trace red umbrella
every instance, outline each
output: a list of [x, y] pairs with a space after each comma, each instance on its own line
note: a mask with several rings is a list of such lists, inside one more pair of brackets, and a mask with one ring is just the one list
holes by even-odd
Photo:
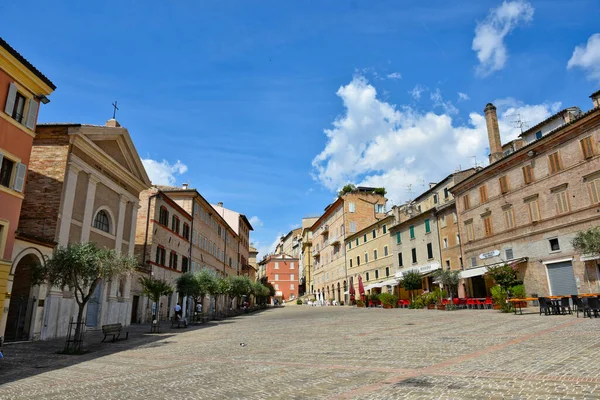
[[355, 295], [355, 291], [354, 286], [355, 285], [351, 284], [349, 289], [349, 293], [352, 297], [353, 296]]
[[358, 285], [359, 293], [362, 297], [365, 293], [365, 290], [363, 284], [361, 275], [359, 275], [358, 278]]

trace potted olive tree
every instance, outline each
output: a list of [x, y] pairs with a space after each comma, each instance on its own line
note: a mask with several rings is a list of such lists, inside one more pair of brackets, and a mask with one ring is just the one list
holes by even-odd
[[398, 297], [389, 293], [381, 293], [379, 296], [379, 300], [384, 308], [394, 308], [398, 300]]

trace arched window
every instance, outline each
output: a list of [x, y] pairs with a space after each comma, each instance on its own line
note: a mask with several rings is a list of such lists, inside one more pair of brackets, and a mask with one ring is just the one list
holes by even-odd
[[109, 219], [108, 215], [105, 210], [100, 210], [96, 215], [96, 216], [94, 220], [94, 228], [98, 229], [105, 232], [109, 233], [110, 226], [109, 225]]

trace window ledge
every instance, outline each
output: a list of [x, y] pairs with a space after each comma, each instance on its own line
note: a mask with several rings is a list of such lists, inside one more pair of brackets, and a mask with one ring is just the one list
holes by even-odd
[[24, 195], [20, 192], [14, 190], [10, 188], [0, 185], [0, 191], [21, 199], [22, 200], [24, 199]]
[[560, 250], [554, 250], [549, 252], [549, 254], [553, 254], [560, 253], [563, 251], [559, 249]]

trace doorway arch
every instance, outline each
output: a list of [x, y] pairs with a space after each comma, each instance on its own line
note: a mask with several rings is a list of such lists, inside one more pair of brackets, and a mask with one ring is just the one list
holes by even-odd
[[340, 289], [341, 287], [339, 281], [337, 284], [337, 298], [338, 302], [339, 302], [343, 301], [341, 299], [341, 294]]
[[13, 282], [5, 332], [5, 337], [6, 341], [12, 341], [29, 340], [31, 336], [33, 314], [35, 306], [36, 300], [32, 295], [32, 267], [41, 265], [41, 258], [36, 254], [31, 251], [26, 254], [20, 255], [15, 259], [13, 266]]

